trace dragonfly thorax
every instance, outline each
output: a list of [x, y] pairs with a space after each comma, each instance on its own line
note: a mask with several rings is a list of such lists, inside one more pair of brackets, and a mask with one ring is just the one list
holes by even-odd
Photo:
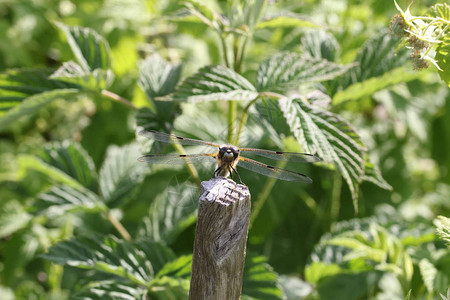
[[239, 152], [240, 152], [238, 148], [232, 145], [222, 145], [221, 147], [220, 145], [219, 151], [217, 156], [218, 160], [227, 163], [231, 163], [237, 160], [239, 156]]

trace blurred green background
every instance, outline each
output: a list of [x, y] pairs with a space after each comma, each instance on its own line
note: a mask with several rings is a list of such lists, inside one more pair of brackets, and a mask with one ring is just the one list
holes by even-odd
[[[230, 125], [227, 101], [181, 103], [177, 108], [162, 107], [139, 86], [144, 59], [156, 53], [167, 63], [181, 65], [180, 82], [207, 65], [225, 64], [219, 36], [202, 22], [183, 15], [186, 5], [177, 1], [114, 0], [93, 1], [45, 0], [24, 1], [2, 0], [0, 5], [0, 69], [5, 74], [13, 69], [34, 69], [51, 74], [65, 62], [73, 60], [74, 55], [65, 36], [55, 23], [90, 28], [105, 38], [110, 48], [114, 82], [106, 89], [133, 103], [135, 109], [107, 97], [99, 91], [85, 91], [67, 99], [59, 98], [36, 112], [14, 120], [0, 131], [0, 299], [63, 299], [71, 297], [84, 286], [83, 278], [95, 274], [72, 266], [62, 267], [41, 257], [53, 245], [62, 240], [95, 234], [102, 237], [108, 234], [123, 238], [110, 216], [118, 220], [134, 240], [149, 239], [164, 243], [178, 257], [192, 253], [195, 213], [199, 191], [194, 177], [182, 166], [148, 166], [137, 162], [137, 158], [150, 150], [155, 153], [174, 151], [170, 146], [149, 144], [141, 138], [136, 144], [136, 126], [162, 131], [173, 130], [177, 135], [225, 143]], [[268, 1], [265, 14], [290, 13], [302, 21], [291, 26], [284, 22], [257, 29], [248, 40], [240, 73], [251, 82], [257, 81], [258, 64], [280, 51], [308, 53], [308, 40], [319, 34], [329, 35], [332, 46], [333, 53], [321, 53], [322, 57], [340, 64], [360, 63], [359, 78], [334, 77], [321, 83], [305, 85], [304, 91], [319, 90], [328, 95], [331, 102], [325, 108], [351, 124], [367, 149], [367, 155], [376, 168], [377, 185], [367, 179], [359, 185], [358, 210], [356, 214], [350, 190], [341, 174], [328, 165], [286, 165], [287, 168], [307, 174], [314, 182], [310, 185], [273, 180], [244, 170], [239, 173], [251, 190], [254, 206], [247, 253], [266, 257], [265, 272], [272, 274], [275, 292], [271, 294], [244, 292], [245, 297], [262, 299], [404, 299], [411, 290], [411, 299], [438, 299], [447, 292], [450, 276], [450, 250], [435, 236], [433, 223], [438, 215], [448, 216], [450, 212], [450, 111], [449, 90], [439, 78], [434, 67], [413, 73], [408, 54], [391, 42], [390, 56], [381, 55], [375, 42], [388, 35], [389, 21], [397, 11], [392, 1], [311, 0], [307, 1]], [[52, 212], [47, 202], [46, 213], [39, 213], [43, 195], [65, 179], [35, 160], [47, 163], [63, 161], [52, 165], [61, 170], [76, 169], [78, 181], [95, 185], [97, 174], [106, 174], [124, 161], [129, 169], [121, 179], [126, 189], [105, 207], [57, 208]], [[263, 112], [270, 112], [270, 107], [261, 105], [250, 111], [239, 141], [241, 146], [290, 151], [305, 150], [292, 137], [281, 116], [275, 114], [270, 121]], [[367, 83], [370, 78], [388, 80], [396, 76], [392, 83], [378, 88], [368, 84], [366, 93], [341, 103], [335, 102], [338, 89], [357, 83]], [[437, 1], [415, 1], [411, 8], [415, 15], [423, 15]], [[232, 16], [227, 1], [204, 1], [200, 3]], [[201, 181], [211, 178], [213, 165], [198, 166]], [[152, 236], [158, 223], [172, 228], [158, 237]], [[176, 299], [186, 297], [186, 291], [173, 298], [150, 293], [149, 299]], [[86, 166], [72, 163], [73, 154], [87, 158]], [[179, 214], [169, 226], [168, 206]], [[389, 73], [398, 67], [404, 67], [407, 73]], [[242, 113], [246, 102], [237, 102], [237, 111]], [[0, 87], [7, 88], [7, 77], [2, 77]], [[410, 4], [406, 1], [397, 1], [404, 10]], [[185, 147], [189, 153], [206, 149]], [[238, 114], [230, 123], [238, 124]], [[90, 171], [77, 170], [85, 167]]]

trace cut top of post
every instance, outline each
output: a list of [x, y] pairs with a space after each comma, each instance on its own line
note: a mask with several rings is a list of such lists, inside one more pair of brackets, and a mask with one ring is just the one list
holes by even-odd
[[210, 202], [214, 201], [219, 202], [223, 205], [228, 206], [236, 202], [242, 201], [245, 199], [250, 197], [250, 193], [248, 187], [244, 185], [237, 183], [230, 179], [221, 177], [212, 178], [212, 179], [208, 181], [203, 181], [201, 184], [202, 189], [201, 194], [199, 201], [206, 201]]

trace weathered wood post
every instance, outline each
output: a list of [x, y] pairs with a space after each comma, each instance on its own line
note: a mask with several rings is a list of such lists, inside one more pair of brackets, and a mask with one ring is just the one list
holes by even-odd
[[242, 282], [251, 205], [250, 192], [245, 185], [237, 184], [229, 179], [218, 177], [202, 183], [201, 195], [199, 199], [198, 218], [196, 227], [189, 300], [225, 300], [240, 299], [242, 288]]

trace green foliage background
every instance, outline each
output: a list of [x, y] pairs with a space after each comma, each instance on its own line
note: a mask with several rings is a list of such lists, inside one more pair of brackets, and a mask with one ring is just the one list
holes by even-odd
[[[283, 151], [308, 152], [320, 156], [324, 162], [312, 165], [290, 163], [278, 165], [307, 174], [314, 181], [311, 185], [280, 181], [240, 169], [241, 176], [252, 192], [252, 210], [243, 293], [243, 299], [449, 299], [450, 276], [449, 221], [450, 205], [450, 107], [447, 70], [412, 71], [409, 51], [388, 30], [390, 18], [397, 12], [393, 1], [322, 0], [318, 1], [170, 1], [120, 0], [86, 1], [53, 0], [49, 1], [0, 1], [0, 221], [0, 299], [186, 299], [188, 294], [199, 182], [211, 178], [213, 165], [180, 166], [146, 165], [136, 160], [144, 153], [179, 153], [183, 148], [152, 142], [135, 135], [142, 128], [174, 133], [187, 137]], [[417, 15], [437, 16], [449, 23], [450, 7], [443, 4], [430, 10], [435, 1], [415, 1], [411, 9]], [[444, 63], [448, 62], [448, 35], [442, 37], [438, 55]], [[207, 150], [200, 147], [184, 147], [190, 153]], [[406, 9], [405, 0], [397, 3]]]

